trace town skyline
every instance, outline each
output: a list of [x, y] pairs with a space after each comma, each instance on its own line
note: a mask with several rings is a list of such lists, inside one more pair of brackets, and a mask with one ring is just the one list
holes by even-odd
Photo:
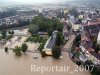
[[32, 5], [37, 4], [49, 4], [47, 3], [54, 4], [60, 4], [72, 2], [79, 3], [100, 3], [100, 0], [94, 0], [96, 1], [92, 0], [0, 0], [0, 4], [3, 5], [9, 4], [7, 5], [14, 4], [34, 4]]

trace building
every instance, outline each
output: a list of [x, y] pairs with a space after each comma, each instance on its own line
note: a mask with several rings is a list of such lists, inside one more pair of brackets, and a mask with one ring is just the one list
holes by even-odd
[[53, 35], [49, 38], [44, 46], [43, 52], [44, 51], [45, 51], [47, 55], [52, 55], [52, 48], [54, 47], [56, 40], [56, 36], [58, 32], [59, 31], [55, 31], [51, 34]]
[[39, 8], [39, 13], [42, 13], [43, 12], [42, 8]]
[[97, 19], [89, 21], [86, 22], [88, 23], [83, 24], [84, 29], [90, 33], [92, 35], [97, 35], [100, 29], [100, 18]]
[[73, 25], [72, 26], [73, 31], [77, 32], [75, 31], [80, 31], [82, 27], [80, 26], [82, 25], [77, 24], [75, 24]]
[[100, 46], [100, 31], [99, 31], [97, 40], [97, 44], [99, 44]]
[[[84, 60], [82, 61], [90, 60], [96, 65], [100, 65], [100, 54], [96, 53], [94, 49], [93, 50], [92, 45], [93, 45], [90, 38], [90, 34], [86, 31], [83, 31], [81, 34], [81, 47], [80, 47], [82, 52], [83, 52], [85, 56], [82, 57], [81, 55], [80, 59]], [[99, 37], [100, 37], [100, 36], [99, 35]]]
[[17, 36], [27, 36], [28, 34], [28, 32], [24, 32], [20, 30], [14, 30], [14, 35]]

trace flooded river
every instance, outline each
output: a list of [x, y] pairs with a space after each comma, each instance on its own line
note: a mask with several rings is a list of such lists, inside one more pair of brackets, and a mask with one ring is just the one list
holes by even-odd
[[31, 67], [32, 65], [41, 66], [47, 66], [51, 67], [56, 65], [59, 66], [63, 66], [61, 67], [65, 66], [63, 65], [70, 66], [70, 69], [67, 71], [62, 72], [58, 71], [54, 71], [56, 72], [51, 71], [47, 72], [47, 71], [42, 74], [45, 75], [89, 75], [91, 74], [87, 71], [84, 71], [80, 72], [82, 71], [76, 72], [74, 71], [76, 67], [73, 65], [75, 65], [70, 59], [68, 53], [63, 52], [65, 53], [63, 53], [63, 58], [58, 60], [56, 60], [51, 57], [41, 58], [40, 54], [38, 54], [38, 58], [37, 59], [33, 59], [33, 56], [36, 54], [32, 53], [22, 54], [22, 56], [20, 57], [16, 57], [12, 51], [9, 51], [9, 53], [6, 53], [2, 50], [0, 50], [0, 75], [42, 75], [40, 71], [37, 72], [31, 71]]

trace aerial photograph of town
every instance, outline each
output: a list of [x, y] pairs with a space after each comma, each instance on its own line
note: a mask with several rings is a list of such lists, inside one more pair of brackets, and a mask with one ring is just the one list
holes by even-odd
[[100, 75], [100, 0], [0, 0], [0, 75]]

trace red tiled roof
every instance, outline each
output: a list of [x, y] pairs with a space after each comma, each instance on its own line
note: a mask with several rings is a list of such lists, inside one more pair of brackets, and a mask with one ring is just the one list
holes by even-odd
[[98, 18], [95, 20], [89, 21], [85, 24], [83, 25], [86, 26], [96, 25], [100, 25], [100, 18]]
[[88, 26], [95, 25], [96, 25], [100, 24], [100, 21], [95, 21], [97, 22], [88, 22]]
[[85, 30], [84, 33], [81, 34], [81, 41], [87, 40], [88, 42], [90, 40], [89, 35]]
[[85, 41], [84, 40], [88, 41], [91, 40], [87, 37], [89, 36], [83, 36], [82, 38], [81, 36], [81, 41]]
[[[88, 46], [90, 45], [87, 44], [84, 46], [87, 51], [95, 57], [100, 60], [100, 54], [99, 54], [95, 52], [94, 53], [94, 49]], [[90, 40], [89, 35], [88, 37], [87, 32], [84, 32], [81, 37], [81, 42], [84, 40]]]

